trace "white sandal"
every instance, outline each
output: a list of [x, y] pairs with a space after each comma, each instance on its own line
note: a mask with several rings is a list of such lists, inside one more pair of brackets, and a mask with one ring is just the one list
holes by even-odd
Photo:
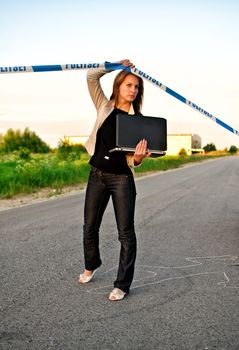
[[79, 282], [80, 284], [84, 284], [90, 282], [96, 270], [94, 270], [90, 276], [86, 276], [83, 272], [83, 274], [80, 274], [79, 278]]
[[122, 300], [126, 295], [127, 293], [122, 290], [118, 288], [114, 288], [112, 292], [109, 295], [109, 300], [114, 301]]

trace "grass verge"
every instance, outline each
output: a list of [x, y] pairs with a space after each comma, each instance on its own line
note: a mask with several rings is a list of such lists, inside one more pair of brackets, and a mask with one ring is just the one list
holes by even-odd
[[[88, 163], [90, 156], [83, 154], [80, 160], [71, 161], [58, 159], [55, 154], [41, 155], [31, 155], [30, 159], [26, 160], [22, 159], [19, 156], [12, 154], [11, 154], [0, 157], [0, 199], [11, 198], [20, 193], [27, 194], [36, 192], [43, 188], [49, 187], [60, 193], [62, 188], [65, 186], [80, 184], [87, 182], [90, 167]], [[135, 169], [136, 176], [145, 173], [157, 171], [163, 171], [179, 167], [186, 163], [202, 161], [213, 157], [214, 158], [219, 156], [198, 156], [187, 156], [183, 157], [177, 156], [166, 156], [154, 159], [150, 158], [144, 160], [143, 164]]]

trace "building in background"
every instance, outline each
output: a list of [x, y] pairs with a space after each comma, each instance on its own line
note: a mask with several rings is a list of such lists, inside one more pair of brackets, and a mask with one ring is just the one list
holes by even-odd
[[[204, 154], [204, 150], [201, 147], [201, 138], [199, 135], [193, 134], [168, 134], [167, 137], [167, 150], [166, 154], [169, 155], [178, 155], [181, 150], [183, 149], [186, 151], [187, 155], [196, 154], [194, 153]], [[85, 145], [86, 140], [88, 139], [88, 135], [81, 135], [79, 136], [64, 136], [63, 141], [70, 145], [79, 144]]]
[[186, 151], [187, 155], [196, 154], [194, 153], [204, 154], [204, 150], [201, 147], [201, 138], [199, 135], [193, 134], [168, 134], [167, 137], [167, 150], [166, 154], [169, 155], [178, 155], [181, 150], [183, 149]]
[[67, 144], [72, 146], [73, 145], [80, 144], [85, 145], [85, 143], [87, 140], [89, 136], [87, 135], [83, 135], [79, 136], [64, 136], [63, 141], [63, 142], [67, 143]]

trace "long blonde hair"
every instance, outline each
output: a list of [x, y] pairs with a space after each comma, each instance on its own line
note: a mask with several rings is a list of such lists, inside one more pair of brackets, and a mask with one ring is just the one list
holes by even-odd
[[[115, 101], [115, 105], [117, 105], [118, 101], [119, 92], [119, 88], [122, 83], [127, 76], [131, 74], [135, 76], [133, 73], [130, 72], [126, 70], [121, 70], [116, 76], [114, 80], [113, 87], [112, 96], [111, 94], [110, 100], [114, 100]], [[134, 101], [132, 102], [135, 114], [140, 114], [141, 112], [142, 105], [143, 101], [144, 88], [143, 79], [140, 77], [136, 76], [138, 78], [139, 84], [139, 88], [138, 93]]]

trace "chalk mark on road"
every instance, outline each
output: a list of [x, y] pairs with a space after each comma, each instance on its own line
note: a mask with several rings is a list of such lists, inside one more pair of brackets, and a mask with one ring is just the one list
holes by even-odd
[[[233, 285], [228, 285], [231, 283], [227, 273], [225, 271], [225, 267], [235, 266], [237, 265], [228, 265], [228, 262], [235, 262], [238, 258], [237, 256], [229, 255], [223, 255], [221, 256], [195, 257], [188, 257], [184, 259], [190, 264], [185, 264], [178, 266], [174, 266], [140, 265], [142, 264], [136, 265], [136, 270], [143, 272], [147, 276], [134, 280], [132, 285], [131, 290], [159, 284], [170, 281], [190, 278], [202, 276], [215, 275], [219, 274], [220, 281], [216, 284], [229, 288], [234, 288], [239, 289], [239, 286]], [[176, 275], [167, 277], [162, 275], [162, 271], [167, 272], [171, 274], [176, 271], [187, 269], [204, 268], [204, 264], [207, 271], [187, 273], [183, 275]], [[97, 287], [92, 287], [85, 289], [86, 292], [91, 293], [95, 293], [99, 294], [99, 291], [107, 289], [111, 287], [113, 283]], [[114, 266], [101, 274], [107, 275], [113, 271], [117, 271], [118, 266]], [[219, 268], [218, 263], [223, 265], [221, 269]], [[214, 270], [214, 264], [217, 265]], [[154, 279], [154, 281], [149, 281], [150, 279]], [[156, 278], [160, 278], [158, 279], [155, 281]], [[207, 266], [209, 269], [208, 271]]]

